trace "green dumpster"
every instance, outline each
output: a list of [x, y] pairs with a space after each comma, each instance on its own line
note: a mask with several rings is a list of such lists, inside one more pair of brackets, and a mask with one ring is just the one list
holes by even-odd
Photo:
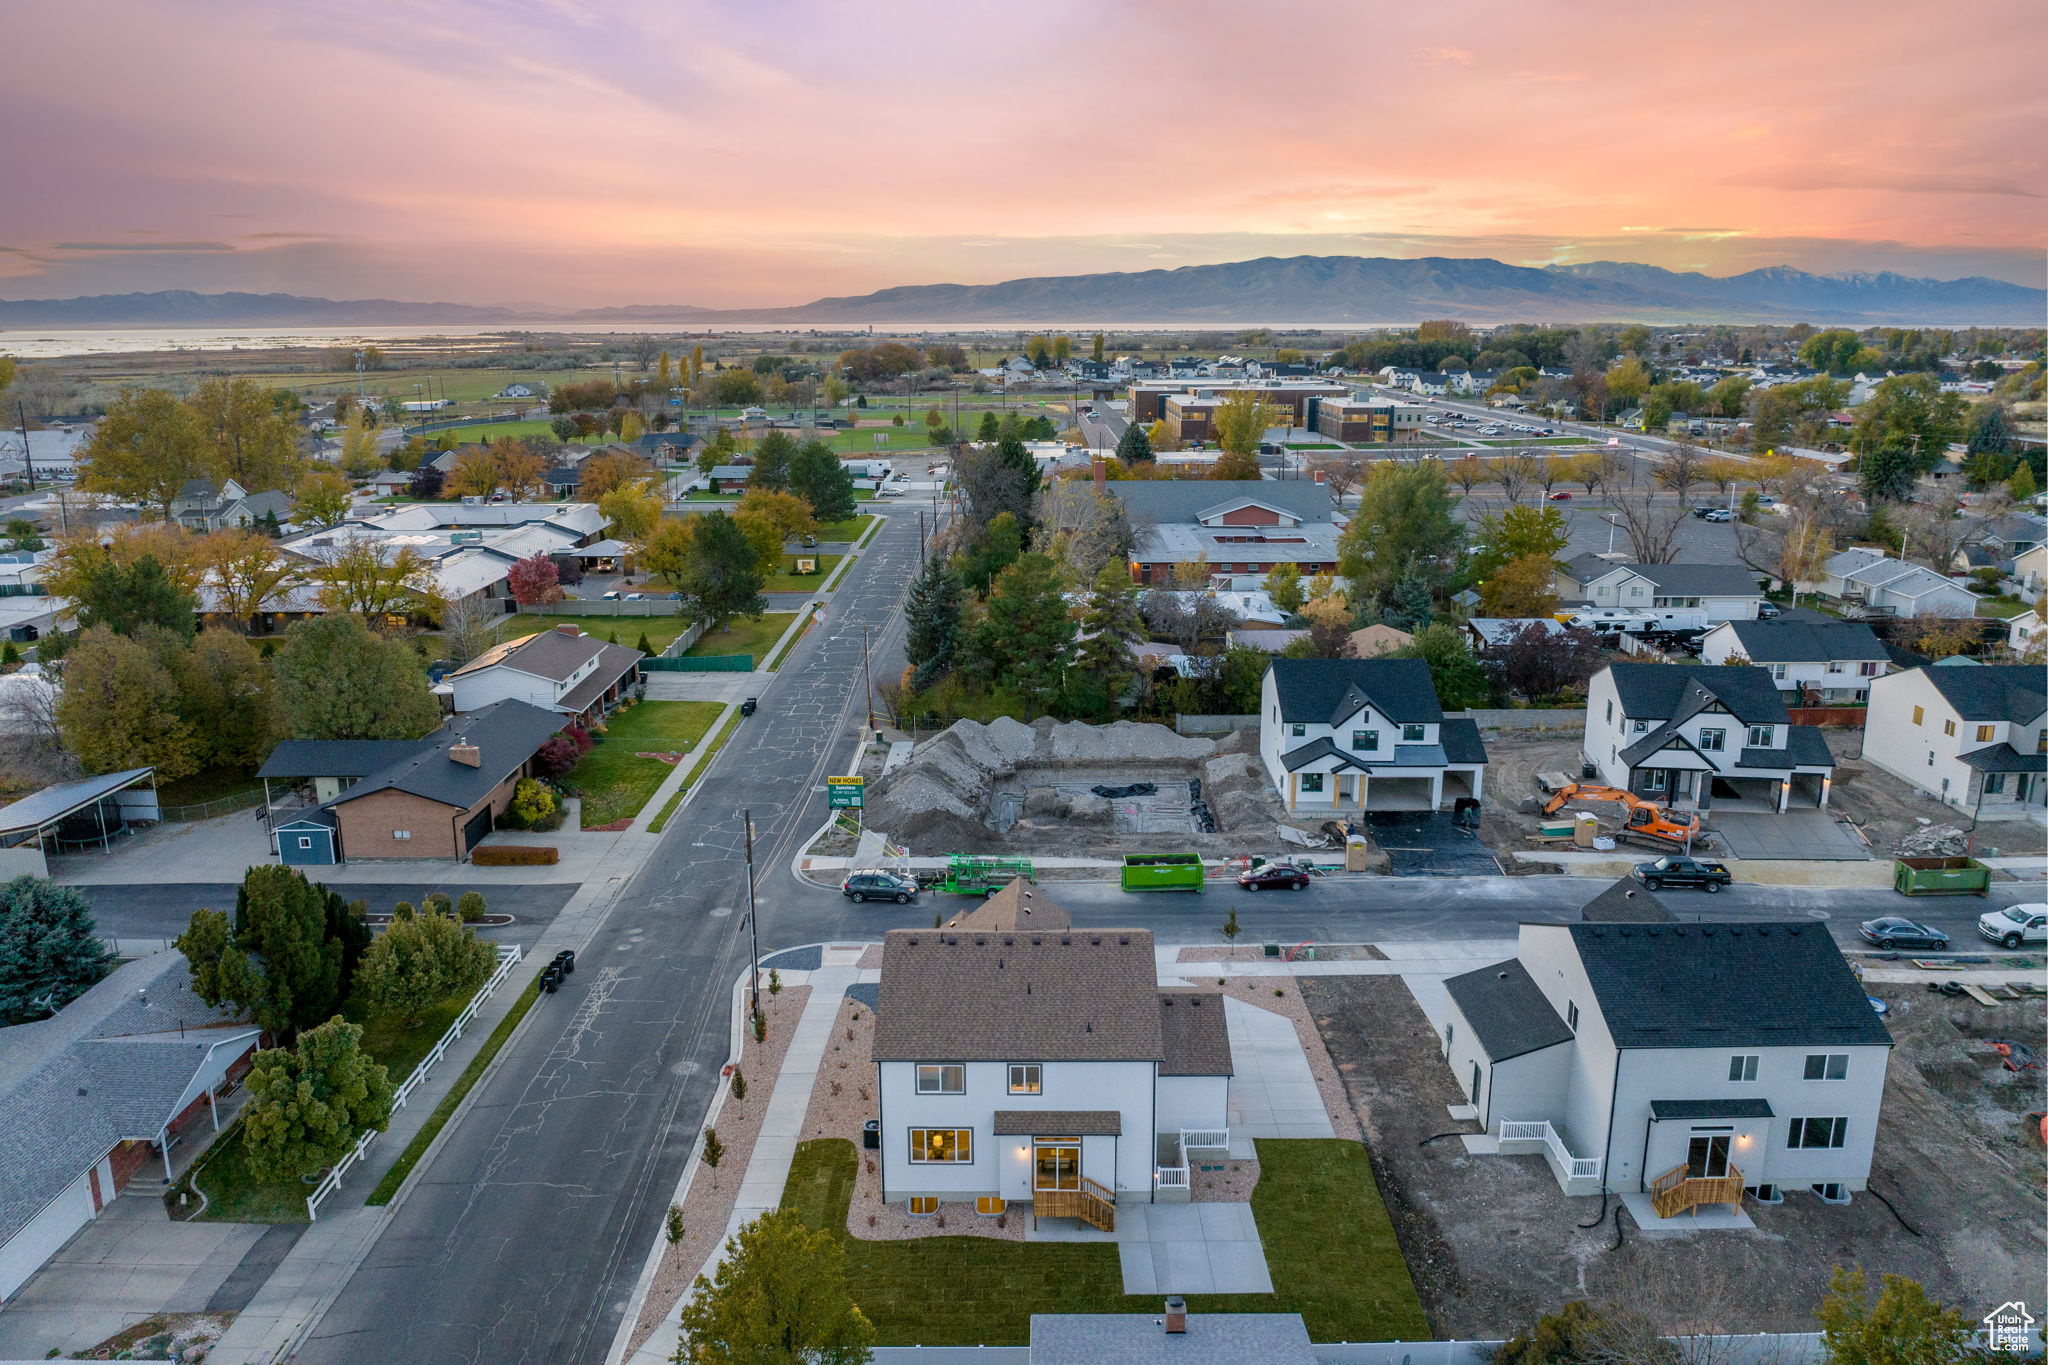
[[1125, 855], [1121, 872], [1121, 886], [1124, 891], [1187, 890], [1199, 893], [1203, 890], [1204, 871], [1200, 856], [1192, 853], [1152, 855]]
[[1913, 895], [1974, 894], [1980, 896], [1988, 895], [1990, 869], [1982, 863], [1967, 857], [1901, 858], [1895, 860], [1894, 887], [1900, 894]]

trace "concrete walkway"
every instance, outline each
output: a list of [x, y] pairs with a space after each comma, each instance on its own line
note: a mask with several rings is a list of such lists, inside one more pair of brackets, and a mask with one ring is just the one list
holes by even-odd
[[1027, 1231], [1027, 1242], [1112, 1242], [1117, 1245], [1125, 1294], [1270, 1293], [1273, 1287], [1257, 1225], [1249, 1202], [1199, 1202], [1117, 1205], [1115, 1232], [1106, 1232], [1075, 1220], [1053, 1219]]
[[1233, 1070], [1228, 1085], [1228, 1121], [1232, 1159], [1254, 1160], [1253, 1138], [1313, 1139], [1335, 1137], [1334, 1129], [1291, 1019], [1226, 996], [1226, 1016]]

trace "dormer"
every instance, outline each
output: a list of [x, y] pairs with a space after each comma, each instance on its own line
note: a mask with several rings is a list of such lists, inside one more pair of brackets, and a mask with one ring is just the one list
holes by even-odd
[[1247, 496], [1232, 499], [1201, 511], [1195, 518], [1200, 525], [1213, 528], [1254, 526], [1265, 527], [1294, 527], [1302, 524], [1299, 516], [1275, 505]]

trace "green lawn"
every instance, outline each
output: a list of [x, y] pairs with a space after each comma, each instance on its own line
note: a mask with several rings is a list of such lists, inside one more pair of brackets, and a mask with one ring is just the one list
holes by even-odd
[[817, 538], [821, 543], [848, 543], [856, 541], [865, 533], [866, 527], [873, 519], [873, 514], [857, 514], [845, 520], [821, 524], [816, 532]]
[[1978, 599], [1978, 616], [2001, 619], [2010, 619], [2028, 609], [2028, 604], [2019, 598], [2007, 596], [1985, 596]]
[[651, 832], [658, 833], [664, 829], [687, 794], [701, 778], [715, 756], [730, 738], [742, 718], [735, 705], [727, 719], [708, 743], [700, 746], [691, 760], [691, 770], [680, 785], [673, 793], [650, 825]]
[[[549, 420], [531, 420], [517, 420], [451, 427], [441, 431], [428, 431], [423, 433], [430, 442], [445, 434], [450, 436], [459, 444], [477, 443], [487, 436], [493, 439], [509, 436], [553, 435]], [[607, 434], [592, 441], [573, 440], [569, 443], [602, 444], [614, 439]]]
[[603, 741], [595, 745], [565, 776], [566, 783], [582, 791], [582, 827], [591, 828], [636, 816], [673, 767], [659, 759], [639, 757], [642, 752], [691, 751], [722, 710], [721, 703], [693, 701], [649, 701], [625, 709], [609, 720]]
[[707, 633], [685, 652], [684, 657], [702, 657], [747, 654], [753, 656], [758, 667], [781, 634], [787, 629], [796, 613], [769, 613], [753, 618], [742, 617], [728, 621], [722, 629]]
[[563, 624], [572, 624], [601, 640], [609, 640], [615, 632], [620, 644], [633, 648], [644, 633], [654, 653], [658, 654], [691, 624], [691, 619], [678, 613], [650, 616], [590, 616], [522, 614], [506, 618], [499, 629], [501, 641], [539, 632]]
[[[764, 591], [811, 591], [819, 587], [832, 573], [844, 556], [837, 554], [819, 554], [804, 552], [783, 555], [782, 571], [767, 578], [764, 584]], [[798, 557], [815, 559], [817, 572], [800, 576], [794, 572]]]
[[[1108, 1243], [1016, 1242], [983, 1238], [939, 1237], [905, 1241], [864, 1241], [843, 1234], [859, 1157], [850, 1143], [837, 1139], [805, 1142], [798, 1147], [782, 1200], [812, 1225], [844, 1235], [848, 1282], [882, 1345], [1019, 1345], [1027, 1343], [1032, 1313], [1156, 1313], [1157, 1296], [1124, 1296], [1116, 1247]], [[1252, 1201], [1276, 1293], [1190, 1296], [1189, 1307], [1198, 1312], [1300, 1312], [1313, 1341], [1424, 1340], [1431, 1334], [1361, 1144], [1341, 1140], [1260, 1141], [1261, 1178]], [[1029, 1217], [1028, 1206], [1015, 1205], [1011, 1217]]]

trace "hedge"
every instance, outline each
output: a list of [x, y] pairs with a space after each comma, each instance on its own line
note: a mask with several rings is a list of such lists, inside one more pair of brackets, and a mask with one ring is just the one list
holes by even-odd
[[553, 847], [514, 845], [483, 846], [472, 851], [470, 860], [474, 866], [512, 866], [553, 865], [559, 862], [558, 850]]

